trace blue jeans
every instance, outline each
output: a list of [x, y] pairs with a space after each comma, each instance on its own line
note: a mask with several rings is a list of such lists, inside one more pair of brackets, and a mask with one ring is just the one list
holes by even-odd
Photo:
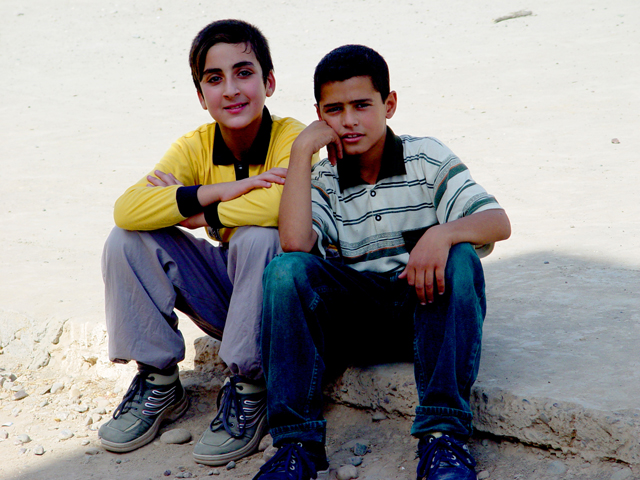
[[479, 260], [470, 244], [460, 244], [451, 248], [445, 274], [446, 292], [431, 304], [420, 305], [413, 287], [394, 276], [359, 272], [341, 263], [304, 253], [287, 253], [276, 257], [265, 270], [262, 339], [263, 366], [268, 388], [268, 419], [275, 446], [291, 441], [312, 441], [325, 443], [326, 423], [322, 415], [322, 383], [349, 365], [413, 361], [419, 400], [411, 433], [416, 436], [436, 431], [465, 436], [472, 435], [472, 414], [469, 403], [470, 390], [477, 376], [480, 359], [482, 326], [486, 310], [483, 271]]

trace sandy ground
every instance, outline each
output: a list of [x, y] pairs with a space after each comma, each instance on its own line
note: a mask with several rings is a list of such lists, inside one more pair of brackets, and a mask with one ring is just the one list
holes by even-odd
[[[448, 145], [470, 167], [475, 179], [496, 196], [511, 217], [514, 234], [485, 261], [488, 279], [503, 290], [489, 290], [497, 317], [562, 293], [563, 275], [586, 277], [590, 294], [570, 297], [563, 315], [574, 320], [595, 310], [624, 323], [620, 334], [639, 333], [637, 294], [640, 265], [640, 198], [637, 192], [640, 119], [640, 3], [634, 0], [496, 1], [282, 1], [274, 2], [186, 1], [0, 1], [0, 128], [3, 133], [0, 154], [3, 190], [0, 196], [0, 339], [4, 348], [0, 366], [22, 373], [33, 359], [31, 351], [18, 351], [50, 326], [65, 323], [63, 343], [74, 347], [58, 356], [49, 367], [23, 375], [26, 383], [43, 384], [64, 377], [72, 383], [88, 377], [91, 396], [128, 384], [130, 372], [106, 366], [100, 252], [113, 223], [111, 209], [117, 196], [152, 167], [174, 139], [211, 119], [198, 105], [186, 58], [191, 40], [200, 28], [214, 19], [236, 17], [256, 23], [269, 39], [276, 68], [277, 91], [267, 104], [273, 114], [293, 116], [305, 122], [313, 121], [312, 76], [314, 65], [328, 50], [345, 43], [364, 43], [378, 50], [390, 64], [392, 86], [398, 93], [400, 108], [389, 124], [398, 133], [435, 136]], [[140, 473], [145, 464], [161, 465], [165, 449], [149, 447], [136, 454], [136, 476], [110, 454], [85, 457], [79, 444], [65, 443], [39, 457], [21, 453], [10, 438], [0, 444], [0, 478], [48, 478], [46, 472], [55, 467], [69, 478], [158, 478], [164, 466]], [[37, 429], [61, 428], [35, 416], [11, 416], [17, 403], [0, 398], [0, 421]], [[639, 375], [637, 345], [623, 348], [629, 375]], [[492, 20], [518, 10], [532, 10], [532, 15], [497, 23]], [[514, 280], [527, 301], [514, 302], [509, 287]], [[503, 478], [529, 478], [511, 463]], [[627, 409], [638, 397], [628, 392], [620, 400]], [[190, 324], [184, 330], [190, 342], [199, 334]], [[183, 465], [192, 466], [189, 448], [184, 447]], [[600, 478], [625, 477], [625, 469]], [[88, 430], [86, 438], [95, 444], [95, 434]], [[621, 355], [619, 345], [611, 344], [612, 352]], [[482, 456], [487, 465], [498, 462]]]

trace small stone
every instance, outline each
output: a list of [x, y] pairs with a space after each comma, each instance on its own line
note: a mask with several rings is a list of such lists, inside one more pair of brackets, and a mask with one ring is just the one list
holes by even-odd
[[45, 452], [44, 447], [41, 445], [39, 445], [34, 448], [34, 454], [40, 456], [44, 454]]
[[25, 444], [31, 442], [31, 438], [26, 434], [21, 434], [16, 437], [15, 442], [20, 445]]
[[11, 411], [12, 416], [16, 417], [21, 413], [22, 409], [18, 407], [14, 407], [16, 408], [12, 409], [12, 413]]
[[556, 460], [552, 462], [548, 465], [547, 472], [548, 473], [552, 475], [561, 475], [565, 473], [567, 469], [567, 468], [560, 460]]
[[49, 403], [48, 399], [46, 399], [39, 404], [39, 408], [43, 408], [47, 406]]
[[490, 473], [486, 470], [483, 470], [477, 474], [477, 480], [485, 480], [489, 478], [490, 477]]
[[75, 386], [72, 386], [69, 391], [69, 399], [72, 400], [76, 399], [81, 397], [82, 394], [79, 388]]
[[13, 397], [14, 400], [16, 401], [21, 400], [27, 397], [29, 395], [28, 394], [24, 389], [20, 389], [20, 390], [14, 392]]
[[356, 457], [351, 457], [347, 459], [348, 463], [354, 466], [359, 466], [363, 463], [363, 459], [362, 457], [354, 456]]
[[236, 468], [236, 463], [235, 461], [230, 461], [226, 466], [226, 468], [227, 470], [231, 470], [235, 468]]
[[377, 411], [373, 413], [372, 417], [372, 421], [375, 422], [379, 422], [387, 419], [386, 415], [383, 412], [379, 411]]
[[54, 416], [54, 420], [57, 422], [61, 422], [67, 420], [68, 416], [69, 418], [69, 413], [67, 412], [57, 412]]
[[90, 440], [86, 439], [85, 439], [81, 441], [81, 445], [84, 446], [86, 446], [90, 444]]
[[182, 444], [186, 443], [190, 441], [192, 437], [191, 433], [187, 429], [177, 428], [168, 431], [162, 434], [160, 438], [161, 441], [166, 444]]
[[633, 473], [630, 468], [624, 468], [616, 472], [611, 476], [611, 480], [625, 480], [631, 477]]
[[99, 423], [102, 419], [102, 415], [97, 413], [90, 414], [94, 424]]
[[37, 392], [41, 395], [44, 395], [51, 392], [51, 386], [46, 386], [42, 388]]
[[194, 475], [190, 472], [184, 471], [186, 472], [181, 472], [176, 475], [175, 478], [192, 478], [193, 476]]
[[50, 391], [51, 394], [56, 394], [60, 392], [64, 389], [64, 383], [60, 382], [56, 382], [51, 386]]
[[19, 451], [20, 454], [25, 454], [27, 451], [27, 449], [25, 448], [20, 448]]
[[273, 440], [270, 434], [267, 434], [267, 435], [263, 437], [259, 445], [259, 451], [260, 451], [264, 452], [268, 447], [273, 445]]
[[354, 454], [358, 456], [364, 456], [368, 451], [368, 446], [364, 444], [360, 443], [356, 443], [353, 449]]
[[617, 138], [613, 138], [611, 141], [612, 144], [620, 144], [620, 140]]
[[93, 456], [99, 454], [100, 450], [98, 448], [92, 447], [90, 448], [88, 448], [85, 450], [85, 454], [88, 455]]
[[489, 440], [487, 439], [483, 439], [481, 443], [483, 445], [481, 446], [487, 447], [489, 444]]
[[163, 475], [166, 476], [170, 476], [171, 474], [171, 470], [167, 470], [165, 471], [164, 471]]
[[74, 435], [75, 434], [71, 431], [72, 430], [64, 429], [60, 431], [58, 437], [61, 441], [67, 440], [73, 437]]
[[84, 413], [88, 411], [89, 409], [88, 405], [84, 404], [79, 404], [74, 407], [74, 410], [78, 412], [79, 413]]
[[266, 463], [267, 462], [277, 453], [278, 449], [278, 448], [272, 445], [268, 447], [267, 447], [263, 453], [263, 459]]
[[337, 480], [349, 480], [353, 479], [358, 478], [358, 472], [356, 467], [352, 465], [344, 465], [339, 468], [336, 476]]
[[85, 417], [84, 425], [87, 426], [91, 426], [93, 423], [93, 419], [90, 414]]
[[5, 440], [8, 438], [8, 432], [4, 430], [1, 430], [0, 433], [0, 441]]
[[214, 469], [208, 472], [209, 477], [210, 476], [214, 476], [220, 475], [220, 471], [218, 469]]

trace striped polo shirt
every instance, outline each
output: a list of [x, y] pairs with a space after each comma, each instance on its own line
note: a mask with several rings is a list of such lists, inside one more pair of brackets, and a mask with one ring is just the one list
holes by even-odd
[[360, 178], [358, 161], [345, 155], [334, 167], [326, 158], [315, 164], [312, 170], [312, 213], [313, 227], [318, 235], [318, 247], [324, 258], [339, 256], [348, 265], [357, 270], [384, 273], [400, 272], [407, 264], [410, 252], [427, 228], [485, 210], [501, 208], [497, 201], [472, 179], [468, 169], [449, 149], [435, 138], [428, 137], [396, 136], [388, 127], [380, 172], [376, 184], [368, 184]]

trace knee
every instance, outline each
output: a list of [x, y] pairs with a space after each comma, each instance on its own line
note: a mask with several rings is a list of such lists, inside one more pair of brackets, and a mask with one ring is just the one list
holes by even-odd
[[106, 240], [103, 251], [103, 257], [105, 260], [111, 257], [121, 255], [126, 251], [128, 246], [136, 242], [139, 238], [139, 232], [126, 230], [116, 226], [112, 230]]
[[289, 253], [284, 253], [277, 256], [268, 264], [264, 274], [264, 289], [277, 290], [294, 288], [297, 283], [307, 278], [309, 264], [313, 262], [316, 257], [310, 254], [302, 252], [293, 252]]
[[272, 249], [275, 247], [279, 247], [279, 236], [277, 228], [250, 226], [244, 226], [242, 227], [238, 227], [230, 241], [230, 249], [238, 248], [245, 249], [249, 249], [252, 251], [256, 249]]
[[472, 245], [468, 243], [461, 243], [453, 246], [450, 251], [445, 273], [445, 282], [449, 285], [453, 286], [466, 284], [470, 286], [474, 286], [477, 291], [484, 290], [484, 276], [481, 262]]

